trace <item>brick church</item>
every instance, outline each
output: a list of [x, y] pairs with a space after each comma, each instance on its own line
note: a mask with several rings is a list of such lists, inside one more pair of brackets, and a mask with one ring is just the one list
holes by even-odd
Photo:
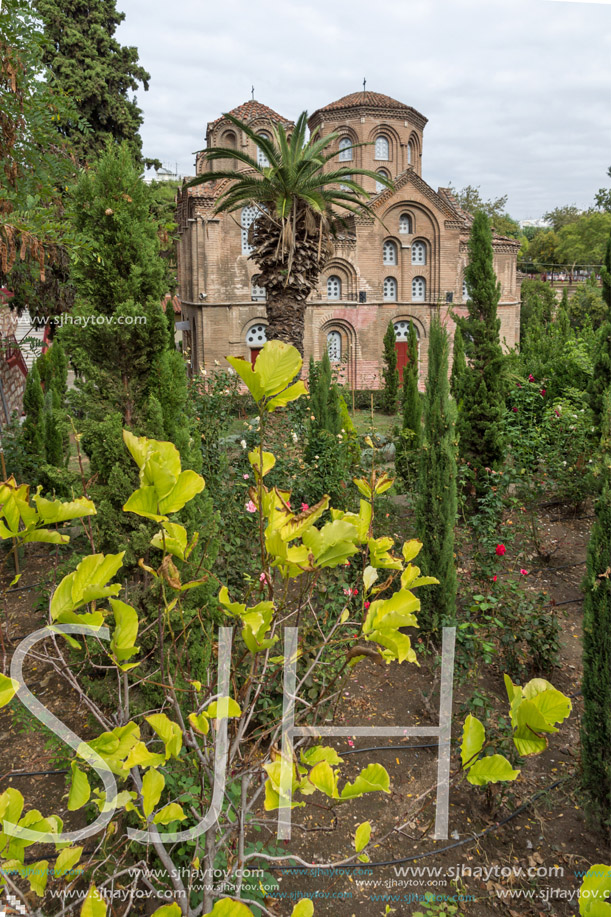
[[[381, 386], [382, 340], [389, 321], [394, 323], [400, 369], [404, 363], [409, 322], [413, 322], [418, 333], [420, 382], [423, 386], [427, 368], [428, 339], [431, 317], [438, 310], [452, 334], [451, 312], [466, 314], [465, 268], [471, 216], [460, 208], [446, 188], [435, 190], [422, 179], [424, 116], [410, 106], [382, 94], [366, 91], [350, 94], [315, 111], [309, 119], [310, 130], [318, 128], [320, 135], [337, 134], [338, 163], [378, 172], [394, 180], [393, 191], [367, 177], [358, 178], [373, 196], [369, 204], [379, 218], [350, 216], [345, 233], [336, 242], [334, 253], [321, 273], [318, 289], [310, 297], [305, 326], [305, 359], [320, 359], [325, 349], [350, 388], [369, 389]], [[258, 267], [250, 258], [248, 229], [257, 211], [247, 206], [239, 213], [214, 215], [215, 201], [227, 181], [221, 181], [178, 191], [178, 276], [184, 347], [195, 373], [232, 354], [253, 360], [266, 339], [265, 290], [256, 285]], [[501, 339], [508, 348], [519, 340], [520, 294], [517, 266], [518, 241], [493, 234], [494, 267], [502, 289], [499, 308]], [[244, 149], [265, 165], [263, 154], [228, 120], [221, 116], [207, 125], [206, 145]], [[292, 122], [254, 99], [235, 108], [231, 113], [262, 135], [269, 136], [274, 124], [282, 123], [290, 129]], [[196, 174], [215, 166], [205, 160], [205, 149], [196, 154]]]

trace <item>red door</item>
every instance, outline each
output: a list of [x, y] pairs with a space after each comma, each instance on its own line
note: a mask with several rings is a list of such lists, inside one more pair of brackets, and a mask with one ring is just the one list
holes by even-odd
[[260, 352], [261, 348], [251, 348], [250, 350], [251, 364], [253, 369], [254, 369], [255, 363], [257, 357]]
[[397, 357], [397, 364], [400, 380], [401, 384], [403, 380], [403, 371], [408, 362], [408, 341], [396, 341], [395, 346]]

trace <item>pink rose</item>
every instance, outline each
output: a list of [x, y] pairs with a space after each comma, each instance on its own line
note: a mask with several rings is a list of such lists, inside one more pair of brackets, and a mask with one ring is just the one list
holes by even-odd
[[497, 544], [495, 551], [497, 556], [503, 556], [506, 552], [506, 548], [504, 544]]
[[258, 510], [256, 506], [252, 500], [250, 500], [246, 503], [245, 508], [245, 510], [250, 513], [254, 513]]
[[522, 568], [521, 570], [520, 568], [520, 574], [526, 576], [528, 575], [528, 571], [526, 569]]

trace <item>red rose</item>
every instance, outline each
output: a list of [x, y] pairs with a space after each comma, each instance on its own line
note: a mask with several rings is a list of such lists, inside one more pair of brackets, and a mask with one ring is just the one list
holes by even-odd
[[496, 549], [496, 555], [499, 556], [503, 556], [506, 552], [506, 548], [504, 544], [497, 544]]
[[542, 389], [540, 392], [540, 395], [543, 397], [547, 396], [546, 395], [546, 389]]
[[529, 374], [528, 379], [529, 382], [534, 382], [535, 380], [535, 378], [533, 374]]

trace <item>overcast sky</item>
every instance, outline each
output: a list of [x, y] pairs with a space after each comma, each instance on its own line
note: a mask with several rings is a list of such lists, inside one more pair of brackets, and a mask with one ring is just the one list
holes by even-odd
[[432, 187], [479, 185], [485, 198], [509, 194], [508, 211], [517, 219], [537, 218], [554, 206], [574, 203], [584, 208], [592, 204], [595, 191], [609, 183], [605, 173], [611, 164], [611, 0], [376, 0], [329, 0], [322, 2], [283, 0], [116, 0], [127, 16], [117, 35], [122, 43], [137, 45], [141, 62], [151, 74], [150, 91], [137, 94], [144, 113], [143, 137], [145, 155], [156, 156], [185, 174], [193, 174], [193, 152], [205, 145], [205, 123], [250, 98], [253, 83], [256, 99], [292, 119], [304, 109], [311, 111], [361, 87], [366, 76], [367, 89], [387, 94], [416, 108], [430, 120], [424, 132], [423, 177]]

